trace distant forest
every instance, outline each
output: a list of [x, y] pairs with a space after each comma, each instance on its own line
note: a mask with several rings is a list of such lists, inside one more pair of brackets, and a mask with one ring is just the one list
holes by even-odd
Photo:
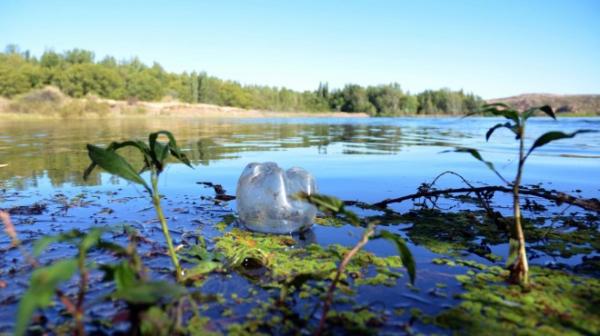
[[386, 116], [442, 114], [456, 115], [472, 112], [484, 102], [476, 95], [446, 89], [425, 91], [418, 94], [412, 94], [402, 89], [398, 83], [365, 87], [354, 84], [349, 84], [340, 89], [330, 89], [326, 83], [321, 83], [315, 91], [301, 92], [283, 88], [255, 85], [243, 85], [237, 82], [209, 76], [205, 72], [177, 73], [167, 72], [156, 62], [149, 66], [135, 58], [125, 61], [118, 61], [110, 55], [96, 62], [94, 52], [80, 49], [74, 49], [59, 53], [49, 50], [45, 52], [38, 58], [31, 55], [29, 51], [21, 52], [15, 45], [9, 45], [0, 56], [0, 95], [9, 98], [49, 85], [55, 86], [71, 97], [77, 98], [93, 95], [116, 100], [158, 101], [167, 97], [190, 103], [203, 103], [252, 109], [279, 111], [327, 111], [364, 112], [374, 116]]

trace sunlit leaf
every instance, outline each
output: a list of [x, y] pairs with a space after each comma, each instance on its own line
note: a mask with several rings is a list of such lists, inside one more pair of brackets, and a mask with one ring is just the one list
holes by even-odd
[[329, 211], [334, 213], [338, 213], [342, 210], [344, 205], [342, 201], [336, 197], [320, 194], [312, 194], [300, 193], [299, 197], [316, 206], [319, 210], [324, 211]]
[[36, 269], [32, 274], [29, 287], [22, 297], [17, 314], [17, 321], [15, 327], [15, 335], [24, 335], [28, 325], [35, 310], [49, 306], [52, 302], [52, 298], [59, 284], [70, 279], [74, 274], [77, 269], [77, 260], [73, 259], [67, 259], [65, 260], [60, 260], [46, 267]]
[[382, 238], [390, 241], [394, 243], [398, 251], [402, 261], [403, 265], [406, 269], [409, 275], [411, 284], [414, 284], [416, 276], [416, 264], [414, 260], [413, 256], [406, 243], [404, 239], [397, 235], [383, 229], [375, 238]]
[[113, 151], [106, 150], [88, 143], [87, 148], [90, 159], [99, 166], [108, 172], [135, 183], [143, 185], [150, 193], [151, 190], [144, 180], [140, 177], [131, 165], [122, 157]]
[[[108, 151], [115, 151], [121, 148], [129, 147], [133, 147], [139, 150], [144, 157], [145, 166], [148, 166], [149, 162], [148, 161], [150, 157], [150, 151], [148, 147], [145, 143], [141, 141], [134, 140], [132, 141], [117, 142], [113, 142], [105, 149]], [[93, 170], [98, 165], [93, 161], [84, 172], [84, 177], [83, 175], [84, 180], [87, 179]]]
[[558, 131], [554, 131], [548, 132], [537, 138], [532, 146], [528, 151], [527, 156], [529, 156], [535, 149], [543, 146], [553, 141], [569, 138], [572, 138], [579, 134], [585, 133], [598, 132], [594, 130], [587, 130], [578, 130], [574, 132], [570, 133], [566, 133]]

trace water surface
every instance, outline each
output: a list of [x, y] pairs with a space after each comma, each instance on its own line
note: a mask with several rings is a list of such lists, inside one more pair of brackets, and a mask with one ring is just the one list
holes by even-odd
[[[194, 170], [177, 163], [169, 165], [161, 178], [160, 188], [165, 197], [165, 208], [177, 242], [186, 243], [191, 233], [211, 239], [222, 234], [214, 226], [226, 216], [235, 213], [235, 201], [216, 203], [212, 200], [213, 190], [197, 183], [207, 181], [222, 185], [229, 194], [235, 194], [236, 181], [247, 163], [273, 161], [285, 168], [300, 166], [314, 173], [321, 192], [347, 200], [374, 202], [415, 192], [419, 186], [447, 170], [455, 171], [473, 183], [494, 185], [503, 183], [482, 164], [467, 154], [444, 152], [459, 147], [475, 147], [510, 181], [514, 175], [516, 166], [516, 142], [509, 131], [499, 129], [489, 142], [485, 142], [485, 131], [502, 120], [491, 118], [434, 118], [316, 119], [297, 119], [206, 120], [192, 119], [0, 122], [0, 164], [8, 164], [0, 169], [0, 209], [40, 203], [48, 208], [40, 215], [14, 215], [22, 239], [28, 244], [41, 235], [74, 228], [83, 229], [100, 225], [114, 226], [124, 223], [130, 224], [159, 242], [162, 238], [143, 189], [97, 170], [88, 181], [83, 181], [82, 173], [89, 163], [85, 147], [87, 143], [102, 145], [127, 139], [145, 139], [149, 132], [165, 129], [174, 133], [180, 145], [193, 162]], [[406, 288], [406, 276], [393, 288], [364, 287], [358, 292], [359, 301], [383, 303], [386, 311], [395, 307], [416, 307], [432, 315], [457, 302], [452, 296], [462, 290], [454, 275], [464, 272], [463, 268], [432, 267], [431, 259], [440, 256], [440, 251], [425, 242], [427, 237], [411, 229], [410, 223], [390, 220], [388, 229], [407, 237], [417, 261], [419, 295]], [[575, 138], [552, 143], [533, 154], [527, 163], [523, 184], [537, 184], [588, 198], [600, 196], [600, 133], [588, 133]], [[566, 118], [559, 121], [534, 118], [528, 123], [527, 144], [549, 129], [572, 132], [578, 129], [600, 130], [600, 119]], [[7, 309], [0, 309], [0, 330], [10, 330], [19, 293], [23, 290], [28, 270], [16, 270], [19, 281], [12, 281], [14, 275], [0, 272], [0, 279], [8, 280], [9, 286], [0, 296]], [[307, 243], [353, 245], [362, 229], [347, 226], [338, 228], [316, 225], [307, 237]], [[596, 255], [598, 251], [564, 256], [542, 249], [544, 242], [539, 242], [540, 248], [530, 252], [531, 262], [544, 265], [555, 263], [579, 264], [583, 255]], [[215, 276], [206, 281], [202, 289], [225, 294], [239, 292], [252, 285], [237, 275], [232, 279]], [[505, 257], [507, 244], [476, 236], [468, 238], [477, 244], [487, 244], [493, 253]], [[547, 205], [551, 207], [541, 214], [556, 216], [583, 214], [577, 208]], [[395, 254], [394, 247], [377, 240], [366, 247], [381, 256]], [[145, 261], [161, 276], [169, 260], [165, 257], [156, 256]], [[510, 199], [503, 194], [494, 199], [495, 209], [510, 216]], [[7, 270], [13, 267], [17, 252], [10, 249], [1, 259], [1, 269]], [[451, 200], [434, 205], [447, 212], [470, 207]], [[438, 181], [438, 187], [464, 186], [456, 177], [447, 176]], [[439, 283], [447, 284], [447, 297], [438, 297], [427, 294]], [[420, 206], [407, 202], [392, 208], [404, 213]], [[67, 251], [54, 249], [44, 256], [44, 261], [63, 256]], [[395, 333], [395, 322], [407, 322], [407, 317], [395, 317], [384, 329]], [[465, 256], [480, 262], [491, 263], [474, 252]], [[112, 307], [95, 307], [99, 314], [112, 311]], [[364, 216], [374, 215], [372, 211], [354, 209]], [[1, 237], [0, 246], [8, 246], [8, 238]], [[122, 154], [133, 159], [135, 154], [126, 151]], [[431, 327], [419, 326], [424, 331], [432, 331]], [[246, 316], [240, 307], [239, 316]]]

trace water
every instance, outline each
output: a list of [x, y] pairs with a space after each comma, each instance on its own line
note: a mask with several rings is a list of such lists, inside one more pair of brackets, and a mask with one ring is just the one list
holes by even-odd
[[[84, 229], [95, 226], [129, 223], [160, 243], [160, 232], [142, 188], [96, 170], [87, 182], [82, 179], [82, 173], [89, 163], [85, 147], [87, 143], [102, 145], [131, 138], [145, 139], [149, 132], [166, 129], [174, 133], [180, 145], [193, 162], [194, 170], [180, 164], [170, 164], [161, 177], [160, 187], [176, 243], [186, 243], [188, 232], [199, 232], [210, 240], [223, 234], [213, 227], [235, 208], [235, 201], [216, 203], [212, 201], [213, 190], [197, 183], [206, 181], [222, 185], [228, 194], [234, 195], [237, 180], [243, 169], [250, 162], [274, 161], [285, 169], [298, 165], [313, 173], [322, 193], [334, 195], [345, 200], [355, 200], [370, 203], [415, 192], [419, 186], [447, 170], [455, 171], [473, 183], [495, 185], [503, 183], [480, 162], [463, 153], [443, 153], [456, 147], [477, 147], [485, 159], [493, 162], [498, 170], [510, 181], [514, 177], [517, 144], [508, 130], [498, 130], [489, 142], [485, 142], [485, 131], [502, 120], [490, 118], [469, 118], [302, 119], [203, 120], [167, 119], [148, 120], [0, 122], [0, 167], [0, 198], [0, 208], [31, 205], [38, 202], [47, 207], [42, 215], [13, 215], [22, 239], [28, 244], [41, 235], [73, 228]], [[535, 152], [527, 161], [523, 184], [537, 184], [587, 198], [600, 197], [600, 133], [591, 133], [549, 144]], [[423, 241], [429, 233], [418, 235], [406, 221], [389, 221], [389, 229], [408, 238], [417, 262], [419, 295], [405, 288], [406, 276], [396, 286], [386, 289], [365, 287], [358, 292], [359, 300], [366, 302], [384, 302], [388, 309], [399, 301], [409, 307], [417, 307], [431, 315], [458, 301], [451, 297], [462, 290], [453, 275], [463, 273], [465, 268], [432, 267], [431, 259], [440, 256], [440, 251]], [[0, 260], [0, 279], [9, 284], [0, 297], [6, 309], [0, 309], [0, 331], [10, 330], [18, 297], [29, 271], [14, 265], [19, 253], [8, 249]], [[528, 123], [527, 144], [549, 129], [572, 132], [578, 129], [600, 130], [600, 118], [567, 118], [557, 121], [534, 118]], [[346, 226], [338, 228], [315, 225], [308, 240], [323, 245], [338, 243], [350, 246], [360, 237], [361, 229]], [[532, 242], [531, 260], [533, 264], [563, 263], [575, 265], [581, 262], [583, 255], [596, 255], [598, 251], [565, 256], [543, 249], [543, 242]], [[215, 275], [204, 284], [204, 290], [225, 293], [235, 292], [252, 285], [237, 275], [227, 281]], [[565, 205], [555, 206], [545, 203], [549, 207], [542, 215], [583, 215], [579, 209]], [[366, 247], [379, 255], [393, 255], [393, 246], [376, 240]], [[503, 194], [494, 199], [494, 206], [502, 213], [510, 215], [510, 199]], [[460, 204], [451, 200], [441, 200], [437, 206], [450, 212], [476, 206]], [[156, 256], [145, 261], [160, 275], [168, 261], [166, 257]], [[448, 298], [434, 297], [427, 294], [439, 282], [447, 284]], [[437, 183], [438, 188], [464, 186], [458, 178], [445, 176]], [[505, 257], [507, 248], [505, 242], [493, 242], [488, 245], [494, 253]], [[42, 258], [47, 261], [74, 252], [54, 248]], [[392, 206], [401, 213], [418, 207], [410, 202]], [[490, 263], [479, 255], [471, 253], [466, 256], [479, 262]], [[376, 212], [352, 208], [363, 216], [373, 216]], [[2, 236], [0, 245], [4, 250], [9, 242]], [[396, 317], [391, 322], [406, 322], [406, 317]], [[483, 241], [476, 234], [469, 243]], [[134, 153], [125, 151], [124, 155], [134, 159]], [[99, 306], [99, 313], [113, 309]], [[420, 326], [421, 330], [432, 331], [431, 327]], [[9, 269], [16, 270], [14, 276], [7, 273]], [[384, 327], [394, 332], [392, 325]]]
[[[487, 144], [484, 137], [486, 130], [500, 120], [491, 118], [469, 119], [448, 118], [308, 119], [196, 120], [153, 120], [6, 122], [0, 122], [0, 163], [9, 165], [0, 169], [0, 179], [6, 187], [50, 193], [57, 190], [123, 183], [102, 175], [95, 175], [87, 182], [82, 181], [82, 172], [89, 163], [85, 149], [86, 143], [107, 145], [110, 141], [132, 138], [145, 139], [148, 132], [164, 129], [172, 131], [196, 167], [195, 171], [173, 164], [166, 174], [164, 187], [176, 193], [194, 181], [203, 180], [219, 183], [232, 192], [243, 167], [249, 162], [274, 161], [283, 167], [300, 166], [313, 172], [323, 192], [336, 195], [345, 199], [356, 199], [369, 202], [414, 191], [420, 183], [428, 181], [444, 170], [453, 170], [472, 180], [492, 184], [501, 182], [493, 174], [467, 154], [441, 152], [458, 146], [478, 148], [486, 160], [494, 162], [498, 170], [510, 179], [514, 174], [517, 143], [507, 130], [499, 130]], [[552, 143], [535, 152], [527, 163], [524, 183], [551, 183], [554, 187], [567, 191], [578, 189], [587, 197], [597, 197], [600, 186], [600, 133], [593, 133]], [[566, 118], [558, 122], [545, 119], [532, 119], [528, 125], [528, 143], [547, 130], [570, 132], [579, 129], [600, 130], [600, 119]]]

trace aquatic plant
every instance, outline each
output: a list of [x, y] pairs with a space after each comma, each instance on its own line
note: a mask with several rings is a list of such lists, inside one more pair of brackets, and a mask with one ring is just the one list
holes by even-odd
[[[376, 234], [375, 229], [378, 222], [372, 221], [367, 224], [360, 239], [354, 247], [345, 254], [338, 267], [334, 278], [330, 285], [323, 303], [322, 313], [318, 327], [315, 335], [321, 335], [324, 330], [327, 317], [333, 301], [333, 296], [342, 275], [353, 257], [372, 239], [377, 239], [381, 238], [393, 242], [397, 248], [403, 264], [409, 275], [411, 284], [414, 284], [416, 273], [416, 267], [414, 259], [403, 238], [386, 230], [381, 230]], [[354, 226], [361, 226], [361, 221], [355, 213], [345, 208], [344, 202], [334, 197], [320, 194], [308, 194], [302, 193], [298, 197], [314, 205], [321, 211], [338, 217]]]
[[562, 139], [572, 138], [581, 133], [594, 132], [593, 130], [580, 130], [570, 133], [555, 131], [546, 132], [535, 140], [529, 149], [525, 151], [525, 132], [527, 120], [538, 112], [542, 112], [556, 120], [556, 115], [551, 107], [547, 105], [532, 108], [522, 111], [518, 111], [503, 103], [485, 104], [478, 113], [490, 114], [508, 119], [506, 123], [499, 123], [490, 128], [486, 133], [486, 142], [495, 131], [502, 128], [506, 128], [515, 134], [515, 139], [519, 141], [518, 164], [515, 179], [511, 183], [499, 173], [491, 162], [485, 160], [477, 150], [472, 148], [456, 148], [456, 152], [468, 153], [476, 159], [482, 162], [512, 189], [514, 223], [509, 241], [509, 256], [507, 260], [507, 264], [510, 271], [509, 282], [527, 285], [529, 281], [529, 269], [525, 246], [525, 238], [523, 230], [520, 200], [520, 191], [525, 162], [533, 151], [551, 142]]
[[[23, 257], [34, 270], [31, 276], [27, 290], [22, 294], [17, 313], [14, 334], [18, 336], [27, 334], [27, 329], [35, 311], [53, 305], [53, 295], [58, 298], [67, 314], [73, 318], [75, 323], [73, 335], [85, 336], [85, 299], [89, 284], [90, 271], [100, 270], [104, 273], [103, 281], [115, 283], [112, 289], [105, 298], [125, 301], [129, 312], [130, 327], [133, 332], [156, 319], [151, 317], [145, 321], [139, 318], [160, 308], [156, 304], [167, 298], [178, 298], [186, 293], [185, 288], [163, 281], [153, 281], [146, 278], [143, 264], [137, 251], [135, 233], [128, 230], [130, 244], [125, 247], [100, 238], [109, 228], [93, 228], [87, 233], [77, 230], [71, 230], [57, 235], [45, 236], [35, 241], [31, 252], [23, 247], [8, 213], [0, 211], [0, 221], [4, 224], [5, 233], [10, 237], [12, 246], [19, 249]], [[51, 244], [69, 244], [77, 249], [76, 255], [54, 261], [45, 267], [37, 260]], [[99, 264], [87, 260], [89, 253], [92, 249], [107, 253], [118, 258], [114, 264]], [[74, 298], [66, 294], [60, 287], [71, 280], [78, 273], [77, 291]]]
[[[158, 187], [158, 180], [166, 165], [166, 161], [170, 154], [176, 159], [190, 167], [192, 167], [190, 162], [186, 155], [181, 152], [172, 133], [168, 131], [163, 130], [149, 134], [148, 144], [137, 140], [132, 140], [121, 142], [113, 142], [106, 148], [101, 148], [91, 144], [87, 145], [88, 153], [92, 163], [84, 172], [84, 180], [88, 177], [97, 165], [112, 174], [141, 185], [147, 190], [150, 195], [168, 247], [168, 252], [176, 272], [176, 277], [178, 281], [183, 280], [183, 273], [177, 257], [161, 205]], [[138, 173], [127, 160], [116, 152], [117, 150], [126, 147], [132, 147], [138, 150], [142, 154], [144, 165]], [[150, 174], [151, 188], [147, 183], [140, 175], [141, 173], [149, 170]], [[158, 141], [159, 135], [165, 135], [168, 139], [168, 143], [163, 143]]]

